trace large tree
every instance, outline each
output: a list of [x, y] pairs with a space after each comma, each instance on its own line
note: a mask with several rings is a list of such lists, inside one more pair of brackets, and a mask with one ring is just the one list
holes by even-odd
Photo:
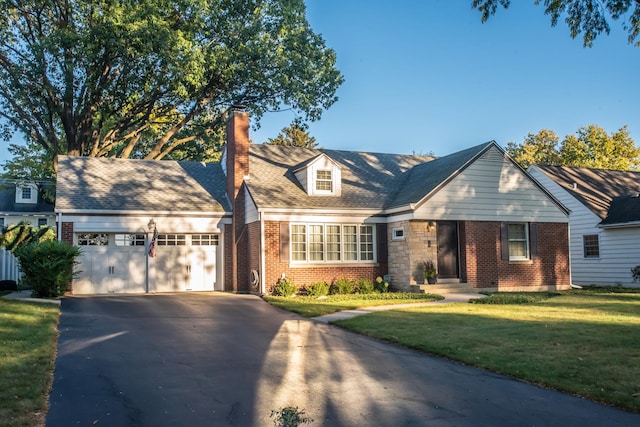
[[[544, 4], [545, 14], [550, 15], [552, 27], [556, 25], [562, 16], [569, 27], [571, 37], [575, 38], [582, 34], [584, 47], [591, 47], [595, 39], [602, 33], [609, 34], [610, 30], [609, 20], [623, 19], [623, 29], [627, 31], [629, 43], [640, 47], [640, 0], [534, 0], [535, 5]], [[509, 0], [473, 0], [472, 7], [480, 11], [482, 15], [482, 22], [486, 22], [496, 11], [499, 5], [507, 9], [512, 1]]]
[[9, 131], [18, 131], [53, 155], [63, 153], [74, 155], [131, 157], [161, 159], [181, 147], [184, 153], [199, 153], [215, 142], [226, 111], [232, 105], [244, 105], [252, 114], [255, 124], [266, 111], [290, 107], [308, 120], [317, 120], [323, 111], [336, 101], [335, 92], [344, 79], [335, 66], [335, 54], [309, 26], [303, 0], [146, 0], [130, 1], [30, 0], [0, 1], [0, 117]]
[[576, 167], [584, 167], [623, 170], [640, 170], [640, 148], [636, 147], [625, 126], [610, 135], [603, 129], [595, 125], [579, 128], [575, 135], [568, 135], [561, 141], [552, 130], [542, 130], [535, 134], [529, 134], [521, 144], [509, 142], [506, 147], [506, 151], [519, 163], [525, 168], [534, 163]]

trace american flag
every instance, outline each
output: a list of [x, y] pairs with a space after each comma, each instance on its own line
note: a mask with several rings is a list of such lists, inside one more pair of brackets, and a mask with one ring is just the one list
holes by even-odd
[[151, 257], [156, 257], [155, 248], [158, 235], [158, 230], [156, 229], [158, 228], [154, 229], [153, 235], [149, 246], [148, 256]]

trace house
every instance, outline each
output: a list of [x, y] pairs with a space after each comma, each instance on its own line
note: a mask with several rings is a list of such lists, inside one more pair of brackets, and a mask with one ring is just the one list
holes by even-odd
[[22, 222], [26, 222], [35, 227], [47, 226], [54, 227], [56, 223], [53, 203], [47, 200], [44, 196], [44, 192], [47, 187], [48, 183], [37, 183], [33, 182], [10, 180], [0, 180], [0, 227], [4, 228]]
[[[441, 158], [250, 144], [248, 113], [233, 110], [227, 124], [227, 144], [220, 164], [92, 158], [59, 157], [56, 211], [61, 217], [62, 239], [82, 247], [80, 274], [73, 284], [73, 293], [146, 292], [201, 290], [266, 293], [283, 274], [299, 286], [342, 278], [372, 278], [388, 275], [393, 285], [401, 289], [423, 282], [422, 267], [427, 259], [436, 263], [440, 281], [452, 287], [502, 290], [567, 288], [571, 284], [568, 251], [568, 211], [492, 141]], [[156, 257], [147, 256], [151, 240]]]
[[554, 166], [532, 165], [528, 171], [550, 192], [570, 210], [570, 251], [573, 283], [577, 285], [616, 285], [634, 286], [630, 268], [640, 264], [640, 172]]

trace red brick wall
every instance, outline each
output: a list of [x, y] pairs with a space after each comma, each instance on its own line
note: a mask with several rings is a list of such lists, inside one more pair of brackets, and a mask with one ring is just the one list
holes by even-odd
[[61, 233], [61, 241], [63, 241], [70, 244], [73, 244], [73, 237], [74, 223], [72, 222], [62, 222]]
[[570, 285], [568, 235], [568, 224], [562, 223], [537, 223], [537, 249], [538, 255], [529, 261], [515, 262], [501, 259], [501, 253], [500, 222], [464, 222], [464, 236], [461, 236], [461, 257], [466, 265], [464, 272], [468, 282], [477, 287], [525, 287], [548, 286], [566, 286]]
[[[280, 248], [280, 222], [265, 221], [265, 277], [266, 289], [268, 293], [283, 273], [294, 282], [296, 286], [301, 287], [319, 281], [325, 281], [329, 283], [336, 279], [344, 278], [353, 279], [366, 278], [372, 280], [387, 273], [387, 266], [386, 259], [376, 265], [368, 265], [358, 266], [354, 264], [344, 266], [320, 266], [304, 267], [298, 266], [292, 267], [287, 259], [281, 259]], [[382, 242], [378, 241], [378, 254], [380, 254]]]

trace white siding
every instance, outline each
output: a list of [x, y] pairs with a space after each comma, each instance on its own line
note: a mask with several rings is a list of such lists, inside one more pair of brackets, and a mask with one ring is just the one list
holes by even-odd
[[[634, 266], [640, 264], [640, 227], [613, 229], [601, 229], [596, 226], [602, 220], [564, 189], [533, 165], [529, 170], [530, 174], [543, 185], [571, 211], [569, 218], [570, 224], [570, 249], [572, 276], [572, 282], [577, 285], [604, 284], [612, 284], [633, 285], [630, 269]], [[585, 258], [583, 250], [583, 236], [595, 234], [599, 235], [600, 258]]]
[[458, 175], [443, 188], [416, 209], [415, 217], [419, 219], [439, 220], [506, 221], [549, 222], [567, 222], [567, 216], [525, 173], [505, 158], [497, 148], [493, 147]]

